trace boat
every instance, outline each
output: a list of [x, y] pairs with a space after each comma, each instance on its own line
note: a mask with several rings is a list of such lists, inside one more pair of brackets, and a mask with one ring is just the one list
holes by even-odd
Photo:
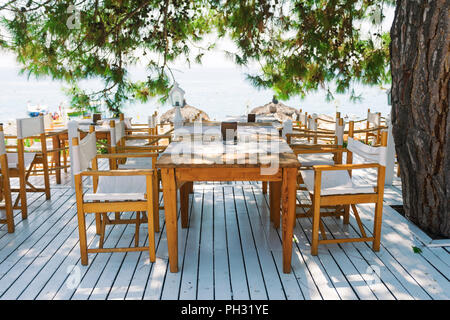
[[27, 112], [30, 117], [37, 117], [41, 114], [47, 114], [48, 112], [48, 108], [47, 106], [35, 105], [28, 105], [27, 108]]

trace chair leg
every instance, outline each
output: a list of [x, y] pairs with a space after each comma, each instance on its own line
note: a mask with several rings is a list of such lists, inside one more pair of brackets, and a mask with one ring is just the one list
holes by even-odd
[[[147, 195], [151, 195], [148, 200], [149, 200], [147, 212], [148, 237], [148, 245], [150, 262], [156, 262], [155, 236], [155, 231], [154, 218], [155, 214], [153, 208], [153, 202], [158, 201], [154, 197], [154, 193], [152, 189], [156, 183], [154, 181], [157, 181], [157, 177], [153, 175], [153, 176], [147, 178]], [[151, 182], [149, 179], [153, 180]], [[151, 187], [148, 186], [151, 185]]]
[[26, 184], [25, 177], [21, 172], [19, 179], [20, 188], [19, 192], [21, 212], [22, 215], [22, 219], [27, 219], [27, 203]]
[[81, 211], [83, 210], [77, 210], [78, 222], [79, 236], [80, 242], [80, 246], [81, 264], [85, 266], [86, 265], [88, 265], [88, 259], [87, 244], [86, 229], [85, 220], [85, 216], [84, 212]]
[[[67, 150], [63, 150], [63, 159], [64, 169], [64, 173], [67, 173], [68, 172], [67, 167]], [[64, 145], [65, 147], [65, 142]]]
[[4, 163], [0, 164], [6, 169], [1, 173], [4, 175], [0, 177], [0, 191], [0, 196], [2, 200], [4, 198], [5, 205], [5, 209], [6, 221], [8, 233], [14, 233], [15, 229], [12, 202], [9, 177], [6, 167], [7, 167], [6, 157], [5, 159], [0, 160]]
[[8, 195], [5, 195], [5, 211], [6, 215], [7, 227], [8, 233], [14, 233], [15, 229], [13, 212], [10, 192], [9, 194], [9, 198]]
[[99, 248], [103, 248], [105, 233], [107, 221], [108, 220], [107, 213], [102, 213], [102, 218], [103, 216], [101, 223], [101, 228], [99, 244]]
[[352, 204], [351, 206], [354, 213], [354, 215], [361, 233], [362, 237], [367, 238], [367, 236], [365, 232], [364, 227], [361, 221], [357, 208], [355, 204]]
[[101, 217], [101, 213], [95, 213], [96, 227], [96, 234], [99, 235], [101, 234], [101, 224], [102, 222]]
[[44, 178], [44, 182], [45, 190], [46, 200], [50, 200], [51, 199], [51, 195], [50, 182], [48, 164], [47, 160], [47, 156], [45, 153], [43, 156], [43, 162]]
[[137, 211], [136, 214], [136, 219], [135, 236], [135, 247], [138, 247], [139, 245], [139, 233], [141, 221], [140, 216], [140, 211]]
[[378, 252], [380, 249], [381, 233], [382, 219], [382, 215], [383, 205], [382, 200], [376, 203], [375, 208], [374, 229], [373, 233], [374, 237], [373, 245], [372, 250]]
[[157, 178], [153, 180], [153, 190], [154, 194], [153, 199], [154, 199], [153, 204], [153, 212], [154, 226], [155, 232], [160, 232], [159, 213], [159, 181], [161, 181]]
[[343, 223], [345, 224], [349, 224], [350, 222], [350, 205], [345, 205], [344, 208]]
[[316, 255], [318, 254], [319, 235], [320, 217], [320, 196], [315, 194], [314, 193], [313, 204], [313, 218], [312, 235], [311, 254], [315, 256]]
[[322, 236], [322, 237], [325, 241], [327, 238], [325, 230], [324, 225], [321, 219], [319, 219], [319, 226], [320, 232]]

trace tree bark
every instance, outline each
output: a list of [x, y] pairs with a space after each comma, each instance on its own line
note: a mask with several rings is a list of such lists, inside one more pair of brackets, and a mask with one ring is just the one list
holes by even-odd
[[404, 206], [406, 217], [415, 223], [424, 230], [450, 239], [450, 115], [449, 111], [450, 93], [449, 86], [450, 70], [450, 0], [397, 0], [396, 12], [391, 32], [392, 111], [393, 132], [401, 175]]

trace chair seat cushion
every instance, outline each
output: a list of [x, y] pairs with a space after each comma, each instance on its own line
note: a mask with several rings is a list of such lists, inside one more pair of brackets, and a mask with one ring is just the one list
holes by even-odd
[[86, 193], [83, 200], [92, 201], [96, 200], [101, 201], [131, 201], [146, 200], [146, 176], [141, 175], [139, 176], [100, 176], [97, 191], [96, 193]]
[[[321, 195], [328, 195], [351, 194], [374, 193], [374, 188], [371, 186], [362, 186], [354, 183], [347, 170], [340, 170], [336, 171], [322, 171], [321, 190]], [[307, 188], [310, 193], [314, 193], [314, 170], [300, 170], [304, 182]]]
[[[18, 153], [7, 153], [8, 165], [9, 168], [18, 168]], [[29, 168], [36, 156], [36, 153], [27, 152], [25, 153], [24, 154], [24, 160], [25, 168]]]
[[152, 169], [152, 158], [146, 157], [144, 158], [127, 158], [127, 160], [125, 164], [119, 164], [118, 168], [121, 169]]
[[333, 155], [331, 154], [319, 153], [316, 153], [312, 154], [300, 154], [298, 155], [298, 159], [302, 166], [307, 167], [313, 166], [316, 165], [334, 165]]

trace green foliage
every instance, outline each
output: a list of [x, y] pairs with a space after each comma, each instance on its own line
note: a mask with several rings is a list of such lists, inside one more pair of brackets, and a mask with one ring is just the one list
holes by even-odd
[[99, 139], [101, 140], [97, 140], [96, 145], [98, 155], [99, 154], [106, 154], [108, 153], [107, 144], [107, 140], [105, 139]]
[[[389, 63], [389, 34], [381, 32], [381, 23], [383, 19], [383, 8], [394, 3], [393, 1], [380, 1], [336, 0], [332, 1], [316, 0], [288, 0], [271, 1], [259, 0], [251, 1], [229, 0], [219, 14], [219, 25], [222, 33], [231, 36], [240, 50], [234, 54], [234, 62], [244, 65], [254, 61], [260, 65], [260, 73], [247, 76], [254, 86], [264, 88], [272, 88], [279, 98], [286, 99], [293, 95], [305, 96], [309, 92], [322, 88], [326, 88], [328, 101], [334, 99], [333, 93], [346, 93], [354, 81], [372, 85], [390, 82]], [[362, 22], [371, 25], [369, 35], [364, 35], [360, 27]], [[351, 100], [360, 101], [361, 97], [351, 91]]]
[[[177, 59], [183, 58], [187, 64], [200, 63], [205, 52], [214, 48], [214, 43], [199, 46], [206, 34], [217, 33], [219, 37], [231, 37], [239, 50], [227, 53], [239, 66], [255, 62], [260, 66], [258, 74], [248, 74], [248, 79], [255, 87], [272, 89], [278, 98], [285, 99], [294, 95], [305, 96], [308, 92], [323, 88], [328, 92], [327, 98], [332, 100], [335, 93], [346, 93], [354, 82], [378, 85], [390, 81], [389, 64], [389, 34], [382, 34], [380, 27], [385, 6], [394, 5], [394, 0], [200, 0], [107, 0], [103, 1], [93, 0], [75, 2], [76, 12], [68, 10], [70, 4], [57, 0], [49, 0], [44, 2], [13, 0], [0, 7], [1, 28], [7, 31], [0, 38], [0, 47], [14, 52], [25, 73], [38, 77], [47, 76], [66, 82], [71, 87], [65, 90], [71, 98], [71, 106], [90, 109], [103, 102], [112, 113], [119, 113], [124, 102], [145, 101], [154, 96], [165, 102], [173, 79], [170, 65]], [[147, 80], [131, 81], [128, 70], [137, 63], [146, 63], [148, 74]], [[101, 79], [104, 88], [96, 92], [83, 90], [77, 85], [81, 79]], [[361, 23], [372, 23], [368, 37], [362, 34]], [[354, 101], [362, 99], [352, 92], [351, 96]]]
[[[204, 34], [210, 32], [212, 17], [208, 8], [208, 1], [174, 0], [145, 0], [141, 1], [123, 0], [88, 1], [74, 2], [75, 7], [70, 9], [71, 2], [55, 0], [43, 1], [27, 1], [13, 0], [0, 7], [1, 28], [8, 33], [0, 37], [0, 47], [15, 52], [18, 61], [23, 67], [23, 72], [36, 77], [48, 76], [68, 83], [70, 87], [65, 91], [71, 98], [72, 106], [81, 109], [104, 103], [112, 113], [118, 113], [124, 102], [147, 101], [149, 97], [166, 96], [169, 89], [171, 73], [169, 63], [180, 57], [190, 58], [191, 45], [201, 41]], [[148, 80], [132, 81], [128, 73], [129, 68], [139, 62], [148, 65]], [[78, 85], [80, 80], [93, 78], [100, 79], [105, 87], [99, 91], [82, 90]], [[201, 62], [201, 55], [197, 55], [196, 61]]]

